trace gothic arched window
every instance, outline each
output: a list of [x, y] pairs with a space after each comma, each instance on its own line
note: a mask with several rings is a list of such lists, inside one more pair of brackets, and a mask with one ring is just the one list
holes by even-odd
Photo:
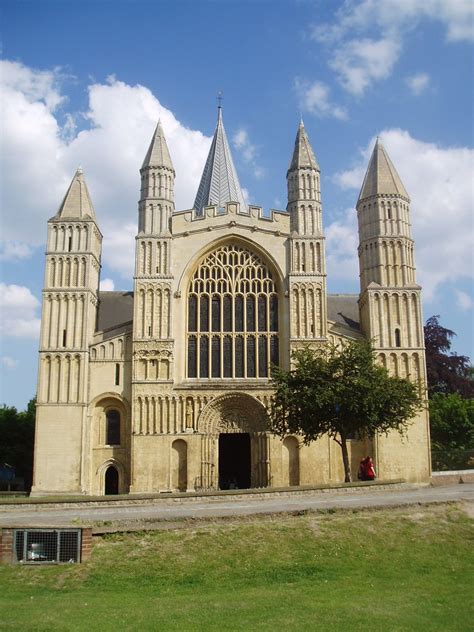
[[221, 247], [206, 256], [201, 262], [191, 280], [188, 295], [187, 348], [187, 377], [192, 378], [265, 378], [269, 376], [270, 364], [279, 364], [278, 326], [278, 298], [276, 286], [271, 272], [258, 256], [243, 247], [230, 244]]

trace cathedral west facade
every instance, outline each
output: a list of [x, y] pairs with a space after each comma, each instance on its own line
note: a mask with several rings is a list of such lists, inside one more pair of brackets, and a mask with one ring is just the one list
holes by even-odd
[[[420, 287], [415, 280], [414, 245], [411, 239], [409, 197], [381, 142], [376, 143], [358, 199], [360, 295], [328, 295], [326, 287], [325, 247], [320, 192], [320, 169], [302, 122], [299, 127], [287, 176], [288, 194], [287, 210], [267, 213], [245, 201], [234, 166], [219, 107], [217, 127], [192, 210], [174, 210], [174, 166], [159, 122], [142, 166], [133, 292], [99, 291], [102, 234], [81, 169], [77, 171], [56, 215], [49, 220], [40, 346], [33, 495], [141, 493], [323, 484], [344, 480], [340, 447], [327, 436], [305, 447], [297, 435], [281, 439], [268, 432], [266, 420], [271, 401], [270, 364], [289, 367], [292, 350], [305, 346], [315, 347], [364, 337], [373, 339], [378, 360], [392, 373], [417, 381], [422, 393], [426, 387]], [[430, 474], [428, 414], [423, 410], [413, 421], [405, 438], [395, 432], [349, 443], [353, 473], [363, 455], [372, 454], [380, 479], [427, 480]]]

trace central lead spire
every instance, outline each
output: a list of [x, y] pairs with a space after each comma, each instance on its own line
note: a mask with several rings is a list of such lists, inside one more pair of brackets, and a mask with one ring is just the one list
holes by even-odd
[[246, 204], [232, 158], [222, 119], [222, 106], [219, 104], [217, 125], [215, 131], [194, 204], [197, 213], [202, 215], [202, 209], [206, 206], [213, 205], [222, 206], [227, 202], [239, 202], [241, 211], [246, 211]]

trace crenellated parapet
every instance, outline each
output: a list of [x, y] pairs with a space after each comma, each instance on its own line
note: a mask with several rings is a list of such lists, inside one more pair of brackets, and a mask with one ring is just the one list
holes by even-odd
[[262, 207], [251, 205], [243, 207], [235, 202], [227, 202], [221, 206], [213, 205], [204, 207], [201, 212], [192, 209], [175, 212], [172, 217], [172, 229], [173, 237], [179, 237], [186, 236], [191, 233], [208, 231], [240, 228], [251, 231], [257, 231], [272, 233], [278, 232], [283, 235], [289, 235], [290, 229], [290, 217], [286, 211], [271, 209], [266, 213]]

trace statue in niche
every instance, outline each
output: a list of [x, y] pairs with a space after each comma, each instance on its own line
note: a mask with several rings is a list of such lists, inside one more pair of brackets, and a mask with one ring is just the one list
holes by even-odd
[[188, 398], [186, 402], [186, 428], [188, 429], [192, 429], [194, 425], [194, 415], [193, 402], [191, 398]]

